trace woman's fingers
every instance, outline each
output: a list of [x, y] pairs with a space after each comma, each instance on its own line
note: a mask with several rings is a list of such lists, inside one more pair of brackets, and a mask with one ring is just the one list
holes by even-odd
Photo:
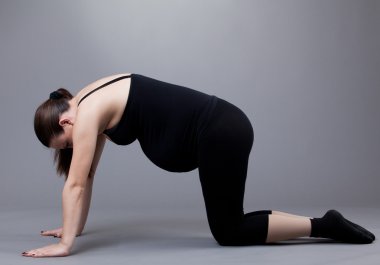
[[[42, 231], [39, 233], [43, 236], [53, 236], [58, 238], [62, 238], [62, 228], [58, 228], [58, 229]], [[79, 233], [75, 236], [80, 236], [81, 234]]]
[[42, 253], [38, 250], [40, 249], [33, 249], [35, 250], [30, 250], [22, 253], [23, 256], [27, 256], [31, 257], [42, 256]]
[[35, 249], [23, 252], [22, 255], [26, 257], [37, 257], [35, 258], [42, 257], [52, 257], [65, 256], [69, 255], [69, 248], [65, 245], [61, 243], [57, 243], [59, 244], [54, 244], [46, 246], [42, 248]]
[[46, 236], [52, 236], [60, 238], [62, 237], [62, 228], [58, 228], [58, 229], [51, 230], [41, 231], [41, 235]]

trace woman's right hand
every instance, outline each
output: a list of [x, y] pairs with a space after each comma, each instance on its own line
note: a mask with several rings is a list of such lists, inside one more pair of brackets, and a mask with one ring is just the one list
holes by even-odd
[[[44, 236], [53, 236], [59, 238], [63, 237], [62, 236], [62, 229], [63, 231], [62, 227], [60, 228], [59, 228], [52, 230], [41, 231], [41, 235]], [[80, 234], [75, 235], [78, 236], [80, 236]]]

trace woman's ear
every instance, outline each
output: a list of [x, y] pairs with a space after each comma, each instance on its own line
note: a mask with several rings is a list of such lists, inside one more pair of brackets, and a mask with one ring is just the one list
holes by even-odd
[[67, 125], [73, 125], [73, 122], [68, 118], [64, 118], [64, 117], [59, 120], [59, 125], [63, 127]]

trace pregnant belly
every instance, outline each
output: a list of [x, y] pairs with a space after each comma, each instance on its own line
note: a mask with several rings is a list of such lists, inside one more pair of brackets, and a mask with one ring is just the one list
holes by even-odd
[[139, 140], [142, 149], [144, 153], [149, 159], [153, 163], [157, 166], [167, 171], [174, 172], [186, 172], [191, 171], [197, 168], [197, 152], [195, 144], [188, 144], [184, 143], [180, 144], [178, 142], [174, 141], [170, 144], [164, 141], [153, 143], [147, 143]]

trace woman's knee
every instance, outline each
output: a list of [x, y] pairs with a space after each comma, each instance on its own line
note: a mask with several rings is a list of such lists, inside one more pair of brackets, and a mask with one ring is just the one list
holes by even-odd
[[215, 239], [219, 245], [224, 246], [236, 246], [257, 245], [261, 245], [266, 243], [266, 235], [264, 238], [260, 233], [256, 235], [255, 234], [247, 235], [237, 235], [225, 234], [214, 236]]
[[224, 246], [233, 246], [256, 245], [265, 244], [266, 242], [268, 231], [268, 214], [260, 214], [258, 215], [245, 217], [243, 222], [238, 225], [225, 226], [215, 226], [211, 227], [212, 234], [219, 245]]
[[265, 244], [265, 238], [264, 238], [260, 235], [251, 234], [251, 235], [232, 234], [228, 233], [222, 233], [224, 234], [219, 234], [215, 236], [214, 237], [217, 242], [220, 246], [239, 246], [252, 245], [256, 245]]
[[234, 246], [239, 241], [236, 239], [236, 235], [234, 235], [230, 232], [224, 231], [220, 231], [222, 232], [214, 233], [213, 234], [214, 238], [217, 242], [219, 245], [224, 246]]

